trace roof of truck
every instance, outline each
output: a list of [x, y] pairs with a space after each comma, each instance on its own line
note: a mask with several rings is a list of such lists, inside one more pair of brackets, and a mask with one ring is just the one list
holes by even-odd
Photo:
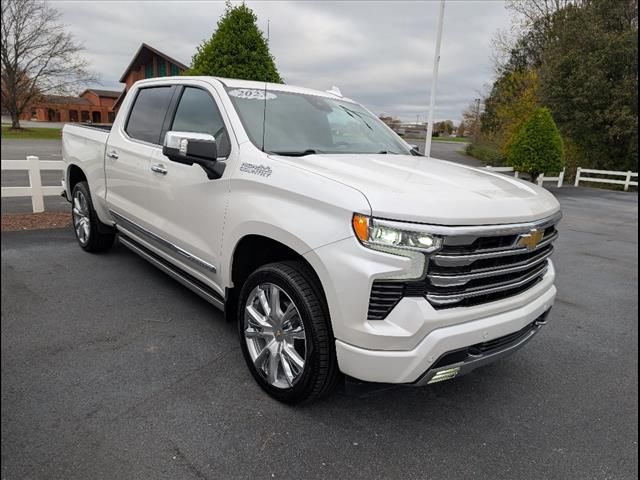
[[210, 78], [214, 78], [222, 83], [227, 87], [232, 88], [263, 89], [266, 87], [268, 91], [276, 91], [289, 92], [312, 95], [321, 96], [353, 102], [353, 100], [349, 99], [328, 91], [323, 91], [280, 83], [274, 83], [255, 81], [236, 79], [232, 79], [220, 77], [207, 77]]
[[266, 84], [267, 90], [272, 91], [290, 92], [304, 94], [333, 98], [355, 103], [355, 101], [328, 91], [324, 91], [285, 84], [244, 80], [210, 76], [180, 76], [176, 77], [159, 77], [142, 80], [135, 83], [153, 83], [158, 81], [183, 80], [189, 79], [194, 80], [208, 81], [209, 82], [213, 79], [222, 83], [225, 87], [232, 88], [257, 89], [263, 90]]
[[135, 84], [142, 84], [162, 82], [193, 80], [198, 80], [211, 83], [211, 79], [218, 81], [228, 88], [237, 88], [257, 90], [264, 90], [266, 85], [267, 91], [273, 91], [288, 92], [318, 96], [342, 100], [347, 102], [356, 103], [355, 101], [332, 92], [313, 89], [285, 84], [244, 80], [210, 76], [176, 76], [172, 77], [158, 77], [140, 80]]

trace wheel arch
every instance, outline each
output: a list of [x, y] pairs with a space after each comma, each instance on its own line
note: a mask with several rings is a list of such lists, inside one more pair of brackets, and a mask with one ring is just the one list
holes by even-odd
[[326, 295], [321, 280], [314, 268], [303, 255], [306, 251], [301, 251], [282, 241], [265, 235], [251, 233], [243, 236], [236, 242], [230, 258], [228, 285], [226, 295], [225, 313], [227, 320], [234, 320], [237, 312], [237, 301], [239, 293], [244, 283], [251, 273], [260, 267], [270, 263], [288, 261], [297, 261], [304, 265], [308, 273], [317, 286], [322, 301], [326, 304]]
[[70, 199], [73, 191], [74, 186], [81, 181], [88, 181], [85, 173], [81, 167], [76, 164], [70, 164], [67, 168], [66, 174], [67, 194]]

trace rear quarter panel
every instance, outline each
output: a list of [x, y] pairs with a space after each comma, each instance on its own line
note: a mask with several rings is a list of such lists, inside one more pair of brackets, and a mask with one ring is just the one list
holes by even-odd
[[110, 217], [105, 204], [106, 186], [104, 170], [104, 157], [109, 131], [83, 126], [67, 124], [63, 127], [62, 138], [62, 155], [65, 166], [65, 177], [68, 198], [71, 198], [69, 179], [70, 168], [74, 165], [82, 170], [87, 179], [95, 209], [101, 221], [108, 224]]

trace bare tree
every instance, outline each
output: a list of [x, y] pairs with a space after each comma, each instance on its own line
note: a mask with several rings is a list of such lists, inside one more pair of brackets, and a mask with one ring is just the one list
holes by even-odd
[[481, 107], [483, 102], [483, 98], [477, 98], [462, 112], [463, 119], [461, 123], [462, 129], [473, 136], [473, 142], [478, 144], [478, 141], [481, 129]]
[[44, 1], [32, 0], [3, 0], [1, 8], [1, 44], [0, 48], [1, 66], [1, 96], [2, 104], [10, 113], [12, 120], [12, 128], [20, 128], [19, 116], [43, 95], [56, 93], [61, 94], [69, 93], [80, 86], [96, 80], [95, 76], [88, 71], [86, 61], [79, 56], [82, 47], [74, 42], [72, 35], [64, 31], [59, 12], [49, 7]]
[[466, 132], [466, 127], [465, 122], [463, 119], [459, 124], [456, 130], [456, 133], [457, 137], [464, 137], [464, 136]]
[[540, 42], [544, 42], [550, 31], [553, 21], [554, 15], [558, 12], [565, 9], [571, 5], [580, 6], [589, 0], [505, 0], [505, 7], [511, 17], [511, 26], [507, 29], [501, 29], [495, 32], [492, 37], [492, 53], [491, 58], [494, 69], [494, 73], [498, 76], [502, 73], [505, 66], [513, 60], [514, 52], [524, 53], [528, 48], [535, 52], [542, 48]]
[[513, 49], [518, 37], [522, 33], [519, 31], [515, 33], [516, 27], [512, 25], [511, 29], [497, 29], [492, 36], [491, 42], [492, 46], [491, 61], [495, 74], [499, 75], [503, 67], [507, 62]]
[[550, 22], [551, 18], [554, 13], [563, 9], [570, 5], [579, 5], [583, 4], [585, 0], [507, 0], [505, 6], [519, 22], [521, 27], [528, 28], [539, 22], [542, 18]]

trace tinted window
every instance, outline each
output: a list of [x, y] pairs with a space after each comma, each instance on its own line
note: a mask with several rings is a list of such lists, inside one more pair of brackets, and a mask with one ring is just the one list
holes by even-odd
[[159, 145], [162, 127], [165, 116], [171, 98], [172, 90], [172, 86], [141, 89], [137, 96], [128, 120], [126, 131], [130, 137]]
[[176, 111], [171, 129], [173, 131], [205, 133], [213, 135], [216, 141], [218, 149], [218, 155], [221, 157], [227, 157], [230, 152], [230, 143], [222, 118], [214, 100], [209, 93], [202, 89], [186, 87], [185, 88]]

